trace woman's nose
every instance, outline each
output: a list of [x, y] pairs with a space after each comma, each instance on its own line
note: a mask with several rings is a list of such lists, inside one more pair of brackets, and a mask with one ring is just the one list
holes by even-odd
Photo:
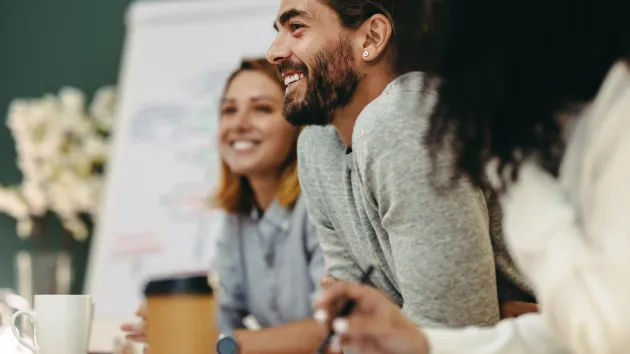
[[233, 120], [234, 124], [234, 128], [241, 130], [246, 130], [250, 128], [251, 128], [251, 115], [249, 111], [250, 110], [245, 110], [241, 112], [240, 112], [235, 116]]

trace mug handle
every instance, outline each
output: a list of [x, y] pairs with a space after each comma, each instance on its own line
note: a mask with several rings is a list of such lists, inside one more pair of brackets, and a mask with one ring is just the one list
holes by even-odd
[[36, 314], [33, 312], [25, 310], [20, 310], [13, 314], [12, 318], [11, 327], [14, 336], [21, 344], [29, 349], [35, 353], [38, 353], [40, 350], [40, 348], [29, 343], [24, 340], [21, 336], [17, 328], [16, 323], [19, 317], [24, 316], [29, 318], [33, 324], [35, 324]]

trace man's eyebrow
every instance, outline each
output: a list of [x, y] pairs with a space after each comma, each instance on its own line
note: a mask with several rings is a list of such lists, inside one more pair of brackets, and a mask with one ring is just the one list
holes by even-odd
[[302, 10], [299, 10], [295, 8], [292, 8], [285, 11], [279, 16], [277, 21], [273, 24], [274, 29], [278, 32], [278, 24], [279, 22], [280, 26], [284, 26], [288, 21], [296, 17], [303, 17], [309, 19], [313, 18], [308, 14], [308, 13]]

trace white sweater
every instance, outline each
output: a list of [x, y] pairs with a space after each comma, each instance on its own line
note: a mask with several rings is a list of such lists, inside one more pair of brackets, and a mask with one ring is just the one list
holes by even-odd
[[497, 354], [530, 354], [563, 353], [586, 354], [614, 354], [630, 352], [630, 66], [625, 63], [617, 63], [607, 77], [595, 101], [576, 122], [574, 127], [568, 132], [568, 146], [557, 180], [532, 162], [523, 164], [518, 182], [511, 185], [501, 201], [504, 212], [504, 231], [510, 250], [521, 269], [531, 281], [541, 306], [541, 314], [532, 314], [509, 320], [488, 328], [472, 327], [462, 330], [427, 330], [432, 354], [470, 353]]

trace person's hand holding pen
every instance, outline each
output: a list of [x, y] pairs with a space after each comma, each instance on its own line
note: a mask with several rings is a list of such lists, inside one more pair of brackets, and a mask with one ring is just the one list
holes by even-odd
[[[331, 284], [325, 291], [315, 307], [315, 319], [323, 326], [334, 329], [336, 337], [332, 340], [330, 350], [334, 352], [341, 352], [341, 347], [362, 353], [379, 354], [429, 354], [428, 341], [420, 329], [405, 317], [398, 306], [391, 301], [379, 290], [363, 285], [338, 280]], [[334, 318], [339, 312], [339, 304], [348, 300], [353, 300], [356, 304], [351, 314], [345, 317]]]

